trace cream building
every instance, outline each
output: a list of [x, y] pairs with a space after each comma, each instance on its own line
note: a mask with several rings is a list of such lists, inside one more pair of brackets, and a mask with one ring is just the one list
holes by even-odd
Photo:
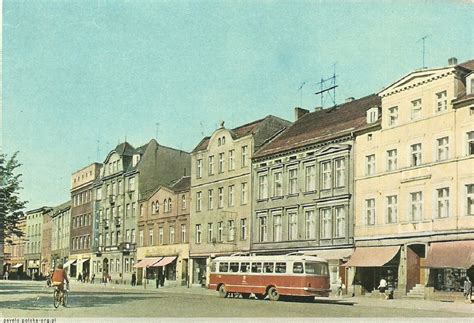
[[255, 151], [270, 139], [290, 124], [288, 121], [272, 116], [267, 117], [233, 129], [226, 129], [223, 125], [210, 136], [203, 139], [193, 151], [191, 157], [191, 203], [190, 226], [191, 233], [190, 244], [190, 283], [195, 284], [204, 284], [207, 279], [207, 265], [211, 258], [221, 255], [227, 255], [239, 252], [248, 252], [250, 248], [250, 233], [252, 205], [252, 196], [251, 159]]
[[467, 274], [472, 278], [474, 243], [474, 96], [473, 74], [474, 60], [458, 65], [454, 58], [448, 67], [418, 70], [403, 77], [380, 92], [382, 103], [382, 119], [368, 132], [359, 135], [356, 140], [355, 191], [355, 234], [356, 250], [348, 264], [353, 270], [357, 285], [369, 292], [377, 288], [380, 278], [388, 279], [389, 285], [396, 287], [396, 293], [403, 295], [409, 292], [411, 296], [430, 297], [433, 290], [459, 290], [459, 279]]

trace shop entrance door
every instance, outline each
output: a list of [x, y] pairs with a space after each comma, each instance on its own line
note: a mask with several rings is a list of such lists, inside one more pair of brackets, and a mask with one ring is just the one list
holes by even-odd
[[422, 258], [425, 258], [425, 244], [414, 244], [407, 246], [407, 252], [406, 256], [407, 262], [407, 275], [406, 292], [410, 291], [416, 284], [420, 284], [422, 280], [421, 273], [422, 268], [420, 266], [420, 262]]

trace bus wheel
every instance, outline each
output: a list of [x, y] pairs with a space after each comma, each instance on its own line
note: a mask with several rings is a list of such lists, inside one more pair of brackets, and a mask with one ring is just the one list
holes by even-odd
[[278, 301], [280, 297], [280, 296], [276, 288], [274, 287], [270, 287], [268, 291], [268, 294], [270, 301]]
[[250, 293], [241, 293], [243, 299], [249, 299], [250, 295]]
[[228, 296], [228, 292], [226, 291], [225, 286], [226, 285], [222, 284], [219, 286], [218, 293], [219, 291], [219, 296], [223, 298], [227, 297]]

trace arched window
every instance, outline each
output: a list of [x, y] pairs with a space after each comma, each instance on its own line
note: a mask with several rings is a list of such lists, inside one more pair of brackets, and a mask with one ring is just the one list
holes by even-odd
[[167, 200], [166, 198], [163, 202], [164, 207], [164, 211], [165, 213], [168, 212], [168, 205]]
[[218, 146], [221, 146], [221, 138], [218, 138]]
[[225, 137], [222, 137], [222, 141], [221, 142], [223, 146], [225, 143]]
[[152, 202], [151, 207], [152, 214], [153, 212], [154, 214], [156, 210], [155, 206], [155, 202]]
[[186, 208], [186, 197], [183, 193], [182, 198], [182, 209], [185, 210]]
[[168, 200], [168, 212], [171, 212], [172, 208], [172, 204], [171, 199], [170, 197]]

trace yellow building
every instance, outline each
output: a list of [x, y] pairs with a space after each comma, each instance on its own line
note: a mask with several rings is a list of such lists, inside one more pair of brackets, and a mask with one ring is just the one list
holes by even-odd
[[377, 288], [381, 278], [388, 280], [389, 286], [396, 287], [396, 294], [424, 298], [431, 297], [433, 291], [459, 291], [462, 286], [461, 280], [467, 273], [473, 280], [474, 242], [474, 109], [473, 60], [458, 65], [456, 59], [450, 59], [448, 67], [417, 70], [403, 77], [380, 92], [382, 100], [382, 116], [369, 131], [361, 134], [356, 139], [355, 192], [355, 236], [356, 250], [348, 264], [355, 275], [354, 290], [371, 291]]

